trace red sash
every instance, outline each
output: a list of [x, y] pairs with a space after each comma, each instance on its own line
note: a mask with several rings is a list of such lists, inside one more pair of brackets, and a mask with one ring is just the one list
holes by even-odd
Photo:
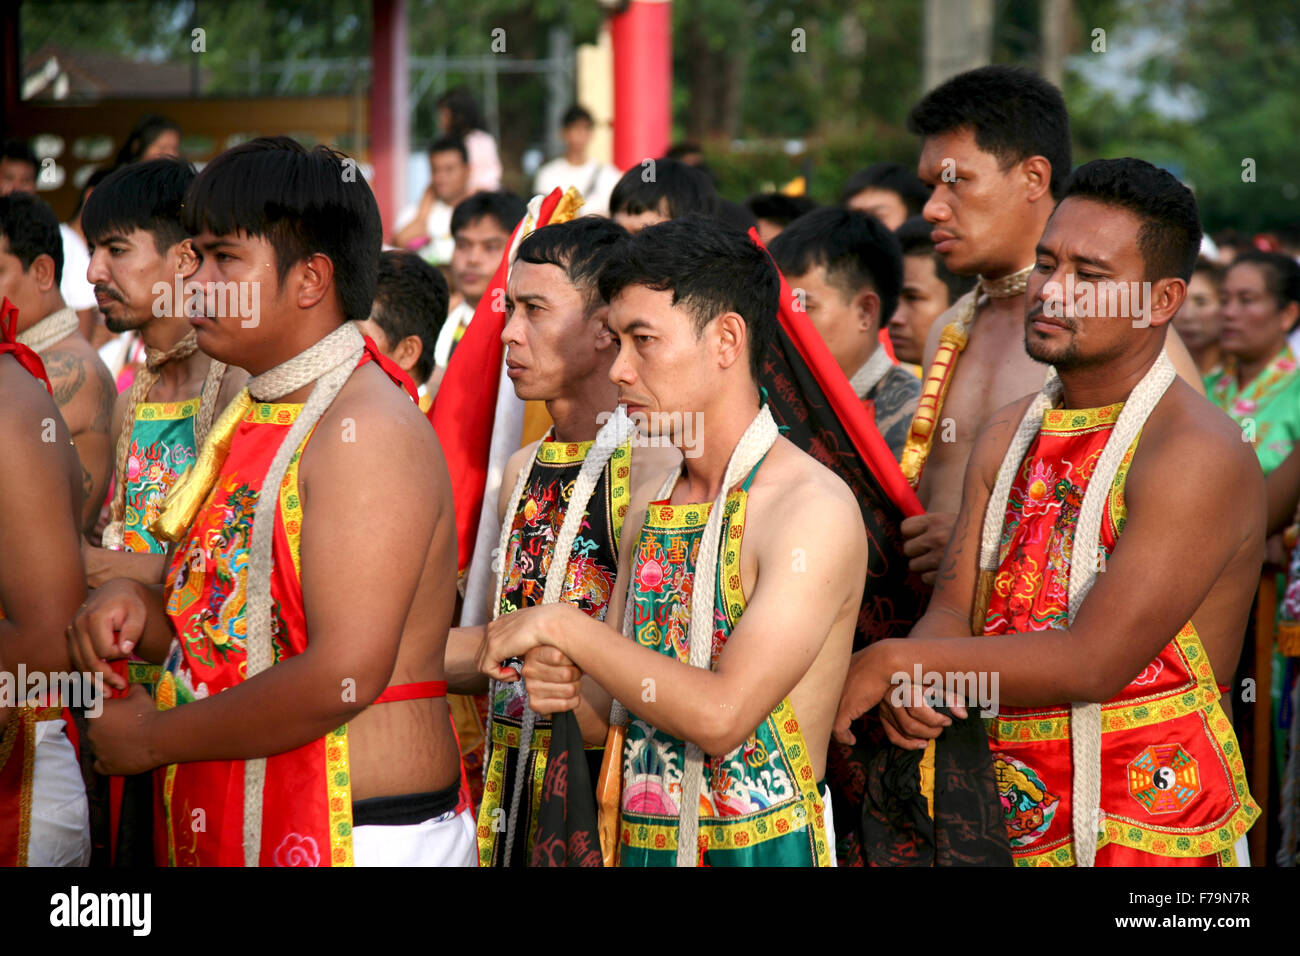
[[12, 354], [22, 367], [34, 377], [45, 384], [48, 392], [52, 395], [52, 387], [41, 359], [38, 354], [25, 345], [16, 342], [16, 328], [18, 316], [18, 309], [5, 297], [0, 305], [0, 355]]

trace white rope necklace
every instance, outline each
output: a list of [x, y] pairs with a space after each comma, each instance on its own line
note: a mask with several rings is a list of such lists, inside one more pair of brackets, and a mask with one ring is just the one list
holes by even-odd
[[[554, 604], [560, 600], [575, 540], [584, 518], [592, 495], [612, 454], [630, 438], [634, 425], [620, 404], [615, 412], [599, 431], [581, 466], [566, 507], [564, 519], [555, 540], [545, 582], [542, 605]], [[507, 820], [504, 865], [509, 866], [516, 837], [516, 826], [537, 715], [525, 699], [514, 782]], [[525, 466], [520, 468], [502, 524], [498, 553], [500, 557], [494, 592], [497, 598], [492, 607], [492, 619], [496, 620], [500, 612], [500, 601], [512, 528], [535, 458]], [[491, 713], [489, 709], [486, 739], [491, 740]], [[494, 699], [498, 682], [490, 681], [489, 693]], [[521, 676], [520, 687], [526, 694], [526, 687]]]
[[79, 322], [76, 312], [69, 306], [48, 315], [16, 335], [17, 343], [26, 345], [39, 355], [43, 353], [50, 347], [79, 329]]
[[[690, 666], [710, 669], [716, 594], [716, 574], [721, 543], [721, 531], [728, 494], [763, 458], [777, 439], [779, 432], [767, 405], [763, 405], [738, 442], [730, 458], [719, 493], [712, 505], [701, 540], [694, 572], [688, 641]], [[698, 862], [697, 850], [700, 794], [703, 788], [703, 752], [696, 744], [687, 742], [678, 820], [677, 867], [695, 867]], [[621, 631], [626, 638], [635, 639], [633, 624], [634, 581], [630, 580]], [[611, 708], [610, 724], [621, 727], [629, 719], [626, 707], [615, 698]], [[654, 500], [661, 501], [670, 495], [680, 475], [679, 469], [668, 476]], [[613, 759], [623, 759], [621, 753]]]
[[[1164, 350], [1130, 393], [1089, 480], [1080, 509], [1071, 550], [1067, 611], [1070, 624], [1095, 580], [1104, 507], [1122, 459], [1177, 373]], [[1076, 866], [1094, 866], [1100, 827], [1101, 745], [1100, 704], [1093, 702], [1070, 704], [1070, 731], [1073, 771], [1072, 796], [1072, 832]], [[997, 572], [1000, 542], [1011, 488], [1025, 455], [1041, 429], [1043, 416], [1063, 394], [1063, 384], [1053, 368], [1043, 389], [1026, 410], [1002, 462], [984, 515], [979, 566], [982, 572]]]

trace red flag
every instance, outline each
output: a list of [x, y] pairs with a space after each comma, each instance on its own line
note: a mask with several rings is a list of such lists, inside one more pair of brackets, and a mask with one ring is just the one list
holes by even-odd
[[[516, 227], [497, 270], [477, 306], [474, 317], [454, 351], [428, 415], [438, 435], [450, 471], [458, 539], [458, 565], [461, 573], [468, 569], [473, 552], [484, 493], [503, 350], [501, 335], [505, 324], [504, 299], [511, 250], [526, 219]], [[563, 195], [557, 187], [542, 201], [536, 227], [546, 225]]]

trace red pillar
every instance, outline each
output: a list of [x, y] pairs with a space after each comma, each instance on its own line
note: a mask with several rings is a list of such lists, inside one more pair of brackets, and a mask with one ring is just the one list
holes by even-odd
[[610, 22], [613, 51], [614, 106], [613, 127], [615, 165], [625, 171], [646, 159], [661, 157], [670, 145], [672, 84], [671, 37], [672, 6], [668, 0], [632, 0], [625, 11], [612, 17]]
[[370, 160], [374, 170], [372, 183], [383, 222], [384, 235], [386, 239], [396, 230], [395, 218], [403, 204], [405, 189], [405, 173], [409, 144], [407, 96], [408, 85], [406, 0], [372, 0], [372, 84], [370, 94]]

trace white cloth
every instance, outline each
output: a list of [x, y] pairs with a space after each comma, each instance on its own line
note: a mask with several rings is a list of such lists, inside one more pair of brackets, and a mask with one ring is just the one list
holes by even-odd
[[64, 732], [64, 719], [37, 722], [35, 729], [34, 763], [32, 781], [32, 803], [27, 858], [27, 866], [56, 867], [80, 867], [89, 865], [91, 850], [87, 796], [75, 750]]
[[[426, 221], [426, 233], [430, 242], [418, 250], [420, 256], [435, 265], [446, 265], [450, 263], [454, 246], [454, 239], [451, 233], [451, 220], [454, 207], [440, 199], [436, 199]], [[398, 217], [399, 229], [403, 229], [415, 219], [418, 209], [414, 204], [404, 208]]]
[[457, 814], [454, 810], [418, 824], [396, 826], [386, 825], [364, 825], [352, 829], [354, 866], [361, 867], [423, 866], [472, 867], [477, 865], [477, 845], [474, 819], [466, 809]]
[[445, 368], [452, 350], [456, 331], [462, 321], [467, 329], [473, 317], [475, 309], [467, 301], [463, 301], [450, 311], [439, 333], [434, 350], [434, 360], [436, 365]]
[[1237, 860], [1237, 867], [1242, 868], [1250, 868], [1250, 855], [1246, 836], [1241, 836], [1235, 844], [1234, 849]]
[[836, 841], [832, 805], [831, 794], [828, 786], [824, 785], [822, 791], [824, 812], [823, 813], [825, 838], [827, 842], [830, 859], [830, 866], [838, 867], [836, 852]]
[[469, 182], [469, 189], [471, 193], [482, 190], [495, 191], [501, 188], [502, 168], [495, 139], [487, 132], [482, 130], [473, 130], [463, 138], [470, 169]]
[[545, 163], [537, 172], [534, 183], [534, 193], [545, 196], [558, 187], [562, 192], [570, 186], [576, 187], [581, 193], [585, 201], [581, 213], [608, 216], [610, 195], [621, 177], [620, 172], [612, 165], [592, 160], [580, 165], [571, 164], [564, 156]]
[[86, 280], [87, 273], [90, 263], [89, 251], [85, 242], [68, 224], [60, 224], [64, 259], [60, 284], [60, 288], [65, 304], [76, 312], [97, 306], [93, 285]]

